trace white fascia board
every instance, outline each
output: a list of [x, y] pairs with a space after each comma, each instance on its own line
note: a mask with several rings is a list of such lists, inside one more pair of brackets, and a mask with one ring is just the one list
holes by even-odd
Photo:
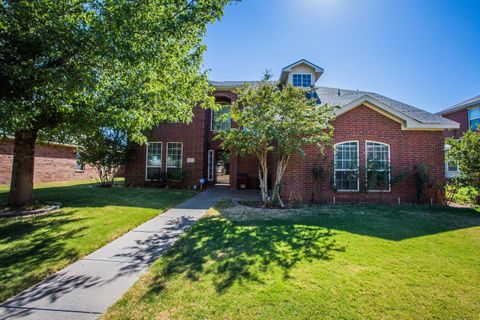
[[451, 124], [436, 124], [422, 123], [396, 110], [372, 97], [368, 95], [363, 95], [340, 108], [336, 110], [336, 117], [351, 110], [363, 104], [373, 109], [381, 109], [375, 111], [384, 111], [383, 114], [398, 122], [402, 125], [402, 129], [405, 130], [433, 129], [437, 130], [444, 129], [455, 129], [459, 128], [459, 123]]

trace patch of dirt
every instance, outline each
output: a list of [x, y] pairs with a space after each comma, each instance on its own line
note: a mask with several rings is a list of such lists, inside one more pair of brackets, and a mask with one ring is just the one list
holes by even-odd
[[262, 201], [240, 201], [239, 204], [243, 205], [243, 206], [255, 208], [268, 209], [276, 209], [280, 210], [289, 209], [297, 209], [302, 208], [306, 205], [299, 203], [291, 202], [285, 204], [285, 207], [281, 207], [276, 205], [271, 204], [266, 206], [264, 204]]
[[57, 202], [47, 202], [43, 203], [36, 203], [30, 206], [18, 208], [5, 207], [0, 209], [0, 218], [4, 218], [24, 216], [39, 215], [49, 213], [56, 210], [60, 209], [62, 206], [62, 204]]
[[[261, 220], [266, 221], [277, 219], [290, 219], [293, 217], [312, 216], [312, 211], [308, 209], [311, 207], [295, 208], [286, 208], [282, 209], [274, 208], [267, 208], [247, 206], [241, 202], [234, 206], [226, 208], [220, 210], [220, 214], [224, 217], [230, 220], [235, 221]], [[325, 212], [323, 210], [319, 210], [316, 214]]]

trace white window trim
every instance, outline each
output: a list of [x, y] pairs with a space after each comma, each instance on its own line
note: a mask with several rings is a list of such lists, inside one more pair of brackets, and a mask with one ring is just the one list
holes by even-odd
[[[168, 173], [168, 169], [175, 169], [179, 168], [182, 169], [183, 167], [183, 142], [167, 142], [166, 145], [165, 156], [166, 172], [164, 173]], [[181, 159], [180, 163], [180, 167], [179, 167], [168, 165], [168, 145], [170, 144], [181, 144], [181, 155], [180, 159]]]
[[[214, 150], [208, 150], [207, 157], [207, 181], [214, 181], [215, 159], [214, 161], [215, 156], [214, 154]], [[211, 168], [208, 167], [210, 155], [211, 155]]]
[[[213, 132], [217, 132], [222, 130], [214, 130], [213, 127], [213, 125], [214, 111], [215, 110], [211, 109], [210, 118], [210, 131]], [[231, 115], [229, 112], [228, 122], [229, 120], [229, 128], [231, 128]], [[219, 103], [219, 105], [224, 106], [231, 106], [231, 104], [225, 103]]]
[[[367, 140], [365, 142], [365, 183], [366, 187], [368, 184], [368, 180], [367, 182], [368, 176], [368, 167], [367, 169], [368, 162], [368, 158], [367, 145], [370, 141], [370, 143], [375, 143], [383, 145], [388, 147], [388, 164], [390, 167], [391, 163], [391, 148], [389, 144], [377, 141]], [[388, 175], [389, 182], [389, 186], [388, 190], [367, 190], [367, 192], [391, 192], [391, 170], [389, 170], [389, 177]], [[386, 171], [384, 170], [377, 170], [380, 171]]]
[[[301, 86], [297, 86], [295, 87], [304, 88], [309, 88], [313, 86], [313, 83], [314, 75], [310, 73], [306, 72], [301, 72], [297, 73], [292, 73], [291, 78], [291, 82], [292, 86], [294, 86], [294, 82], [293, 81], [294, 75], [301, 75], [302, 77], [302, 84]], [[308, 87], [304, 87], [303, 84], [303, 75], [310, 75], [310, 85]]]
[[456, 177], [460, 174], [460, 170], [458, 168], [458, 161], [457, 164], [457, 171], [453, 171], [449, 170], [449, 166], [448, 153], [451, 148], [452, 147], [448, 144], [445, 144], [444, 150], [445, 152], [445, 177], [447, 178], [451, 178]]
[[[163, 168], [162, 163], [163, 165], [163, 142], [159, 141], [148, 141], [146, 146], [146, 150], [145, 169], [145, 181], [153, 181], [150, 179], [148, 179], [148, 168], [158, 168], [162, 169]], [[160, 166], [149, 166], [148, 163], [148, 145], [150, 144], [153, 143], [160, 144]]]
[[[479, 109], [480, 112], [480, 106], [474, 106], [476, 107], [469, 108], [467, 112], [468, 113], [467, 117], [468, 115], [468, 128], [471, 129], [471, 124], [469, 123], [473, 120], [477, 120], [480, 119], [480, 117], [472, 118], [470, 116], [470, 111], [475, 109]], [[476, 131], [478, 130], [473, 130]]]
[[[336, 174], [337, 169], [335, 168], [336, 164], [336, 149], [337, 145], [341, 145], [342, 144], [355, 142], [357, 145], [357, 168], [356, 170], [358, 174], [357, 175], [357, 189], [355, 190], [338, 189], [335, 191], [340, 192], [359, 192], [360, 188], [360, 176], [359, 172], [360, 164], [359, 144], [359, 140], [351, 140], [347, 141], [344, 141], [334, 144], [334, 167], [333, 165], [334, 175], [333, 177], [334, 181], [334, 186], [336, 187]], [[353, 171], [355, 170], [338, 169], [338, 171]]]

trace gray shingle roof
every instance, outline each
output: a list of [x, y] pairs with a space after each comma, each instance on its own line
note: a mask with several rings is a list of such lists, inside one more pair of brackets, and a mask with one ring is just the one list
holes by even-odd
[[424, 124], [456, 124], [453, 121], [406, 104], [379, 94], [371, 92], [369, 92], [323, 87], [318, 87], [317, 92], [320, 98], [322, 104], [326, 104], [337, 105], [341, 107], [346, 105], [355, 100], [367, 95], [399, 112]]
[[249, 84], [253, 86], [257, 85], [262, 81], [209, 81], [210, 85], [216, 88], [222, 89], [223, 88], [227, 89], [236, 88], [240, 88], [244, 86], [244, 84]]
[[479, 95], [472, 98], [468, 99], [453, 106], [445, 109], [437, 113], [438, 114], [445, 114], [453, 112], [459, 110], [478, 104], [480, 104], [480, 95]]
[[[441, 117], [440, 115], [434, 114], [381, 95], [376, 93], [370, 92], [351, 90], [323, 87], [317, 87], [317, 93], [320, 99], [320, 104], [329, 104], [342, 107], [366, 95], [386, 105], [400, 113], [405, 115], [423, 124], [450, 125], [456, 125], [457, 123], [451, 120]], [[252, 85], [258, 85], [261, 81], [210, 81], [210, 84], [218, 89], [229, 89], [242, 87], [244, 83], [248, 83]]]

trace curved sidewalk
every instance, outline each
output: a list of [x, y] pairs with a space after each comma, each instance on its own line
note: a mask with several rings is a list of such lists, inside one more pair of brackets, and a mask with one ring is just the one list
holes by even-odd
[[148, 221], [80, 260], [72, 264], [38, 284], [24, 291], [0, 305], [0, 319], [33, 319], [37, 320], [76, 319], [94, 319], [104, 312], [124, 294], [139, 278], [143, 272], [177, 240], [180, 235], [205, 214], [208, 209], [219, 200], [224, 198], [237, 199], [258, 199], [258, 192], [246, 191], [233, 191], [221, 188], [208, 190], [198, 194], [179, 205]]

